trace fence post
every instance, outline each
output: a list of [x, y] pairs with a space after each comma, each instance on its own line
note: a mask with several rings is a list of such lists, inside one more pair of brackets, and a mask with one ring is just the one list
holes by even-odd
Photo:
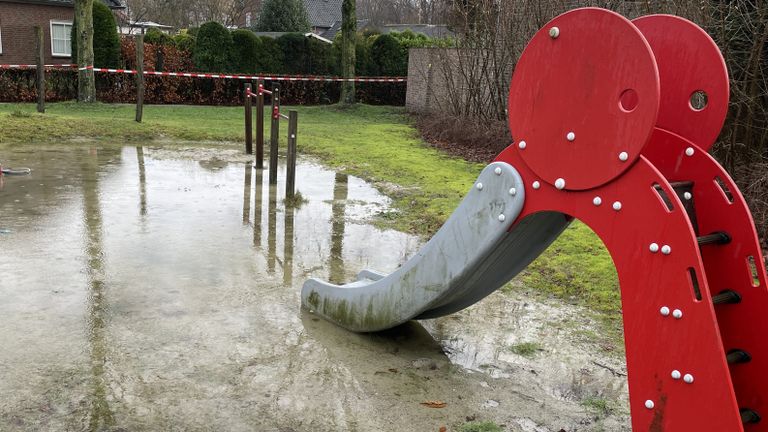
[[37, 104], [37, 112], [41, 113], [45, 113], [45, 81], [44, 58], [44, 40], [43, 31], [40, 26], [35, 26], [36, 54], [36, 72]]
[[289, 118], [287, 148], [287, 165], [286, 188], [286, 199], [293, 199], [295, 192], [295, 180], [296, 168], [297, 146], [297, 135], [298, 113], [292, 110], [293, 111], [289, 111]]
[[256, 169], [263, 169], [264, 149], [264, 102], [263, 81], [259, 80], [257, 83], [258, 93], [257, 91], [256, 125]]
[[271, 126], [270, 149], [269, 174], [269, 185], [277, 185], [278, 152], [279, 128], [280, 117], [279, 110], [280, 106], [279, 95], [279, 87], [274, 87], [272, 95], [272, 119]]
[[140, 34], [135, 37], [136, 51], [136, 66], [137, 70], [136, 85], [137, 89], [136, 122], [141, 122], [143, 115], [144, 91], [144, 41], [144, 34]]
[[245, 87], [244, 105], [245, 109], [245, 148], [246, 154], [253, 154], [252, 146], [253, 140], [252, 119], [252, 101], [251, 84], [246, 82]]

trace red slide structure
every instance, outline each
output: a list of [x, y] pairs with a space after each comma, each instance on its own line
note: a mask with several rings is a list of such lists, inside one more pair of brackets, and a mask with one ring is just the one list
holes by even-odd
[[526, 185], [526, 199], [518, 221], [541, 212], [558, 212], [583, 221], [598, 234], [613, 257], [620, 281], [633, 431], [768, 431], [768, 404], [768, 293], [764, 263], [751, 214], [738, 188], [722, 167], [707, 152], [723, 127], [729, 100], [729, 79], [719, 48], [701, 28], [682, 18], [663, 15], [646, 16], [632, 21], [607, 10], [588, 8], [571, 11], [554, 19], [536, 34], [524, 52], [513, 76], [509, 100], [509, 123], [515, 142], [496, 158], [517, 168]]

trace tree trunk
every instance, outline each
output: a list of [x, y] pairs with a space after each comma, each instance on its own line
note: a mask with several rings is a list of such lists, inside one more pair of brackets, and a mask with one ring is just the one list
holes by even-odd
[[94, 32], [93, 27], [93, 19], [92, 12], [94, 0], [75, 0], [75, 19], [77, 43], [77, 57], [79, 70], [78, 77], [78, 102], [95, 102], [95, 82], [94, 71], [91, 69], [81, 69], [94, 64], [93, 37]]
[[[342, 77], [346, 79], [350, 79], [355, 77], [355, 54], [356, 28], [356, 11], [355, 13], [356, 0], [343, 0], [342, 9], [342, 66]], [[352, 81], [346, 81], [342, 83], [341, 100], [341, 104], [355, 104], [355, 83]]]

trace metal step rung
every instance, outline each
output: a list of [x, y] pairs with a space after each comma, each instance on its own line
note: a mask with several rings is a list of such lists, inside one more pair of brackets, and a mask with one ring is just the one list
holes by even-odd
[[715, 305], [726, 304], [737, 304], [741, 302], [742, 298], [740, 294], [734, 291], [730, 290], [725, 290], [714, 296], [713, 297], [713, 302]]
[[751, 358], [750, 354], [742, 350], [738, 349], [733, 350], [729, 351], [726, 357], [729, 364], [735, 364], [746, 363], [750, 362], [752, 358]]
[[722, 231], [718, 231], [707, 235], [701, 236], [697, 238], [699, 246], [714, 244], [727, 244], [731, 242], [731, 236], [726, 232]]
[[744, 409], [740, 409], [740, 413], [743, 424], [753, 424], [761, 422], [761, 417], [758, 413], [753, 410], [746, 408], [742, 408]]

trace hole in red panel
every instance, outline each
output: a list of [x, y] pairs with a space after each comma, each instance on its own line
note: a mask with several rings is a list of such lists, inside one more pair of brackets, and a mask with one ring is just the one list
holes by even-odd
[[756, 264], [754, 256], [749, 256], [747, 259], [749, 271], [753, 287], [760, 287], [760, 281]]
[[702, 296], [698, 279], [694, 268], [689, 268], [688, 271], [691, 284], [695, 298], [698, 302], [702, 300]]
[[626, 112], [632, 112], [637, 106], [639, 102], [639, 97], [637, 93], [634, 89], [625, 89], [621, 94], [619, 99], [619, 103], [622, 110]]
[[654, 183], [653, 188], [660, 200], [664, 205], [667, 211], [670, 212], [674, 210], [674, 206], [670, 198], [663, 188], [658, 183]]
[[733, 195], [726, 183], [719, 177], [715, 177], [715, 182], [718, 186], [722, 192], [724, 197], [728, 200], [729, 203], [733, 203]]
[[705, 109], [708, 103], [708, 98], [707, 93], [701, 90], [697, 90], [691, 94], [689, 101], [690, 108], [695, 111], [701, 111]]

